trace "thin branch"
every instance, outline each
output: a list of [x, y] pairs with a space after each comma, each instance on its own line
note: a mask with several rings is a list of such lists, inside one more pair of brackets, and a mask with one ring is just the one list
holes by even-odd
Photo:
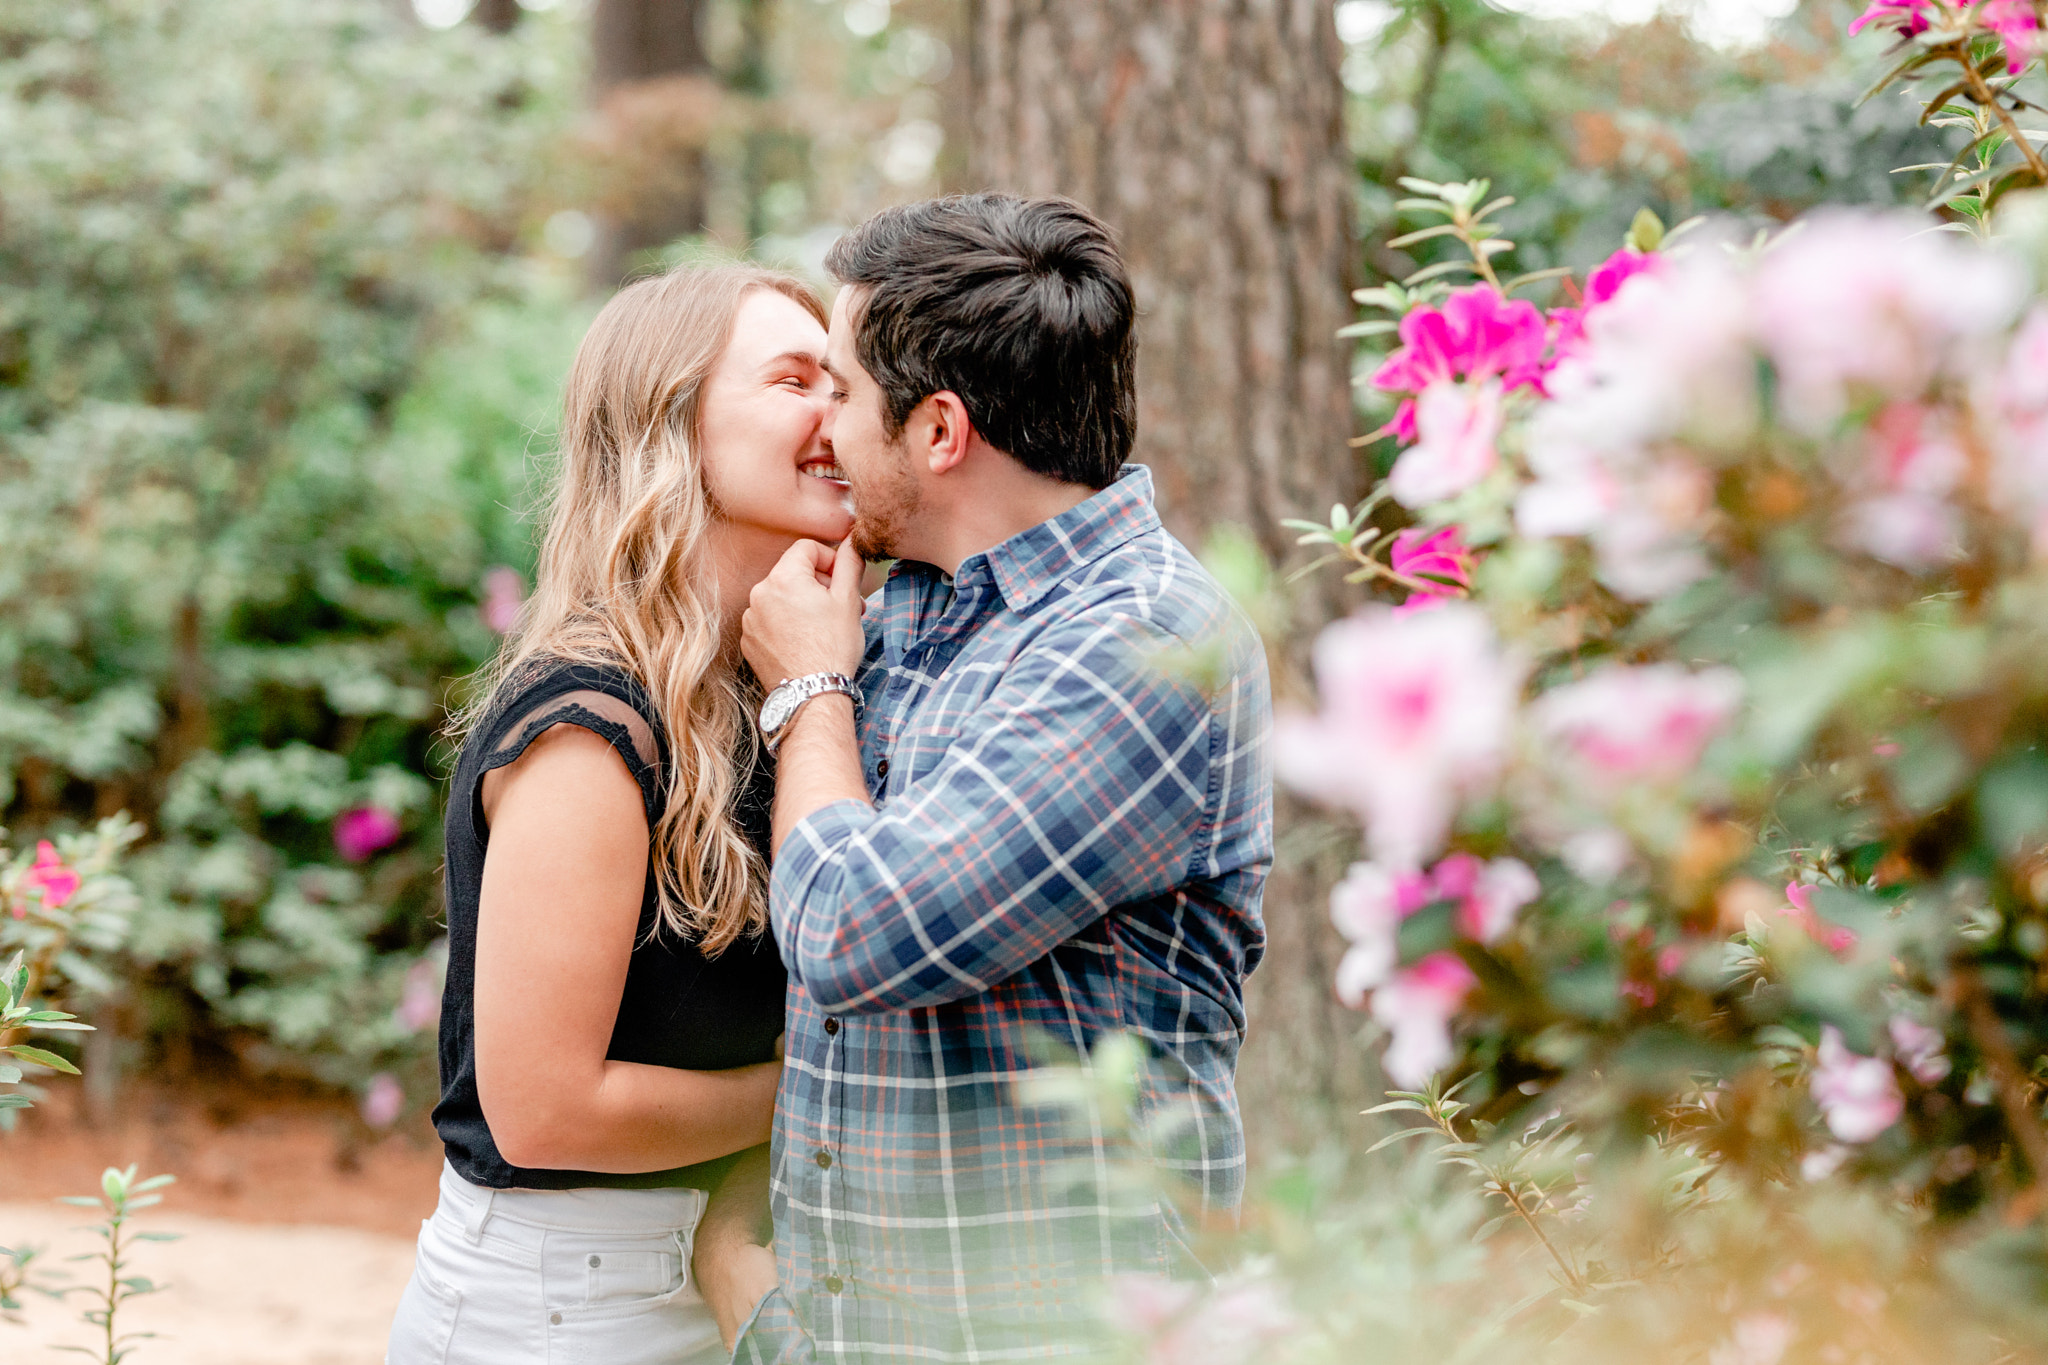
[[1972, 97], [1981, 106], [1991, 109], [2001, 124], [2008, 138], [2020, 152], [2034, 178], [2034, 184], [2048, 186], [2048, 161], [2044, 161], [2040, 152], [2019, 128], [2010, 111], [2003, 105], [1999, 93], [1993, 90], [1964, 43], [1957, 43], [1957, 59], [1963, 67]]

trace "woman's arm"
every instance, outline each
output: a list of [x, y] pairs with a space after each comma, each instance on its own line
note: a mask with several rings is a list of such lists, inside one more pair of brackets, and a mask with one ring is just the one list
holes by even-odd
[[482, 800], [491, 832], [482, 882], [475, 968], [475, 1047], [479, 1096], [493, 1139], [505, 1161], [530, 1168], [638, 1174], [692, 1164], [764, 1143], [769, 1135], [780, 1063], [697, 1072], [606, 1059], [638, 926], [647, 869], [649, 832], [640, 789], [621, 759], [600, 736], [565, 723], [543, 732], [514, 763], [486, 775]]

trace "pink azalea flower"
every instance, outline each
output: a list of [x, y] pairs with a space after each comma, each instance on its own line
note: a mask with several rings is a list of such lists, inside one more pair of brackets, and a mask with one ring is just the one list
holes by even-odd
[[1975, 17], [1985, 28], [1997, 34], [2006, 47], [2009, 73], [2018, 74], [2038, 52], [2041, 41], [2040, 23], [2031, 0], [1983, 0]]
[[1557, 687], [1537, 701], [1532, 711], [1540, 729], [1558, 741], [1594, 775], [1607, 784], [1677, 780], [1696, 766], [1708, 742], [1722, 730], [1740, 703], [1744, 688], [1740, 675], [1725, 667], [1692, 672], [1675, 663], [1642, 666], [1606, 665], [1584, 680]]
[[1108, 1306], [1111, 1325], [1143, 1343], [1142, 1360], [1148, 1365], [1240, 1365], [1263, 1357], [1273, 1344], [1293, 1330], [1297, 1324], [1280, 1291], [1270, 1282], [1225, 1278], [1208, 1288], [1151, 1275], [1127, 1274], [1111, 1280]]
[[1405, 1089], [1419, 1089], [1454, 1058], [1449, 1026], [1478, 980], [1457, 955], [1439, 951], [1396, 975], [1390, 982], [1372, 994], [1371, 1016], [1393, 1034], [1383, 1064], [1389, 1078]]
[[333, 828], [334, 843], [343, 858], [352, 863], [363, 862], [377, 852], [396, 843], [401, 834], [401, 824], [396, 814], [379, 806], [362, 806], [345, 811], [336, 818]]
[[1903, 1115], [1904, 1102], [1891, 1066], [1879, 1059], [1849, 1052], [1837, 1027], [1826, 1024], [1818, 1049], [1817, 1063], [1810, 1080], [1810, 1090], [1832, 1134], [1843, 1143], [1866, 1144], [1896, 1123]]
[[1541, 889], [1535, 874], [1520, 859], [1502, 858], [1486, 862], [1462, 851], [1446, 858], [1428, 873], [1393, 873], [1372, 862], [1356, 862], [1331, 894], [1331, 920], [1351, 945], [1336, 972], [1338, 998], [1352, 1008], [1362, 1007], [1368, 994], [1387, 983], [1398, 963], [1398, 936], [1400, 923], [1432, 902], [1456, 901], [1456, 922], [1461, 932], [1479, 943], [1492, 945], [1508, 932], [1520, 911], [1539, 897]]
[[417, 1033], [434, 1026], [439, 1021], [443, 987], [441, 966], [431, 958], [423, 958], [408, 969], [402, 988], [400, 1000], [394, 1011], [394, 1019], [409, 1032]]
[[[83, 884], [80, 875], [64, 864], [54, 845], [48, 839], [38, 842], [36, 860], [24, 876], [25, 884], [40, 891], [43, 905], [50, 909], [62, 908]], [[17, 907], [16, 918], [23, 917], [24, 911]]]
[[361, 1104], [361, 1114], [366, 1124], [375, 1129], [389, 1128], [402, 1114], [405, 1101], [404, 1091], [398, 1081], [388, 1072], [379, 1072], [370, 1079]]
[[1500, 386], [1489, 381], [1472, 387], [1441, 380], [1423, 391], [1415, 401], [1414, 418], [1417, 439], [1396, 461], [1387, 482], [1397, 501], [1410, 508], [1438, 502], [1464, 492], [1489, 474], [1498, 464], [1497, 442], [1504, 424], [1503, 397]]
[[1919, 1022], [1904, 1014], [1897, 1014], [1888, 1021], [1888, 1030], [1898, 1062], [1923, 1086], [1936, 1086], [1951, 1074], [1952, 1064], [1944, 1050], [1945, 1039], [1941, 1031]]
[[1319, 716], [1283, 715], [1275, 728], [1275, 766], [1282, 779], [1312, 797], [1350, 808], [1364, 820], [1375, 859], [1395, 869], [1415, 869], [1441, 846], [1460, 797], [1492, 779], [1502, 760], [1523, 677], [1520, 663], [1504, 651], [1484, 613], [1467, 602], [1448, 602], [1432, 610], [1398, 618], [1390, 607], [1370, 607], [1323, 630], [1312, 655], [1323, 709]]
[[1331, 893], [1331, 921], [1351, 945], [1338, 967], [1336, 986], [1340, 999], [1351, 1008], [1362, 1007], [1368, 994], [1389, 979], [1398, 961], [1397, 939], [1399, 923], [1431, 901], [1430, 879], [1416, 872], [1396, 874], [1370, 861], [1355, 863]]
[[1492, 285], [1480, 284], [1453, 292], [1440, 308], [1424, 306], [1413, 309], [1400, 321], [1401, 347], [1374, 373], [1373, 384], [1384, 391], [1417, 394], [1442, 381], [1502, 379], [1508, 388], [1540, 385], [1548, 330], [1542, 313], [1527, 301], [1505, 299]]
[[1457, 924], [1462, 932], [1479, 943], [1490, 945], [1498, 941], [1512, 926], [1520, 911], [1539, 897], [1542, 889], [1532, 869], [1516, 858], [1502, 858], [1483, 863], [1473, 855], [1460, 853], [1444, 860], [1433, 872], [1436, 898], [1458, 900]]
[[509, 634], [517, 625], [527, 597], [525, 580], [517, 570], [504, 566], [497, 566], [486, 572], [483, 582], [483, 599], [480, 605], [480, 613], [486, 625], [499, 635]]
[[1465, 595], [1470, 590], [1473, 561], [1472, 551], [1464, 544], [1459, 526], [1448, 525], [1431, 532], [1418, 527], [1401, 531], [1394, 536], [1389, 555], [1390, 567], [1398, 573], [1428, 585], [1413, 591], [1407, 601], [1395, 611], [1400, 617]]
[[1714, 1348], [1709, 1355], [1709, 1365], [1781, 1365], [1796, 1335], [1796, 1329], [1790, 1318], [1778, 1312], [1764, 1312], [1747, 1315], [1737, 1320], [1728, 1341]]
[[1847, 927], [1832, 924], [1820, 917], [1813, 905], [1813, 885], [1794, 882], [1787, 885], [1785, 892], [1789, 905], [1781, 913], [1797, 922], [1809, 937], [1837, 956], [1841, 956], [1854, 949], [1859, 940], [1855, 932]]
[[1939, 7], [1943, 0], [1874, 0], [1867, 10], [1849, 26], [1848, 35], [1853, 37], [1871, 25], [1881, 25], [1893, 28], [1903, 35], [1916, 35], [1927, 30], [1932, 23], [1927, 13]]
[[1867, 469], [1856, 481], [1875, 490], [1850, 508], [1844, 528], [1853, 546], [1907, 570], [1922, 570], [1962, 554], [1960, 514], [1946, 500], [1963, 479], [1969, 461], [1934, 412], [1914, 402], [1887, 404], [1872, 421], [1867, 436]]
[[1929, 234], [1918, 217], [1833, 211], [1817, 214], [1765, 254], [1754, 280], [1755, 330], [1780, 375], [1780, 407], [1790, 421], [1819, 436], [1829, 433], [1859, 390], [1904, 399], [1919, 395], [1939, 373], [1957, 368], [1965, 360], [1963, 343], [2004, 331], [2027, 292], [2014, 260], [1950, 236]]
[[1995, 377], [1988, 381], [1982, 405], [1996, 417], [1994, 432], [1998, 494], [2033, 533], [2036, 554], [2048, 554], [2048, 307], [2037, 307], [2023, 323]]

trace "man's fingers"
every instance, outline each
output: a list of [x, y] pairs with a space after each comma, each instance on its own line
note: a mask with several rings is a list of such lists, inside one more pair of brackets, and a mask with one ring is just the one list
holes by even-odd
[[837, 598], [858, 600], [861, 596], [860, 585], [865, 563], [855, 549], [850, 535], [838, 545], [832, 564], [829, 585]]

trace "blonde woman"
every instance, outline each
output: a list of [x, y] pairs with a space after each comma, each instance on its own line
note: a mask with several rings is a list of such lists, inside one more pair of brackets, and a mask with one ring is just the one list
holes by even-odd
[[443, 1095], [433, 1117], [447, 1153], [438, 1208], [420, 1234], [417, 1267], [392, 1327], [389, 1365], [635, 1365], [721, 1358], [718, 1326], [689, 1274], [694, 1227], [736, 1155], [769, 1139], [786, 977], [764, 924], [769, 790], [751, 719], [757, 689], [738, 660], [738, 623], [752, 588], [799, 537], [836, 542], [849, 530], [848, 493], [821, 429], [829, 401], [823, 308], [804, 284], [774, 272], [727, 266], [686, 268], [627, 287], [597, 317], [579, 349], [566, 389], [558, 481], [548, 511], [536, 592], [486, 680], [486, 697], [458, 722], [463, 739], [447, 812], [447, 891], [451, 951], [440, 1038]]

